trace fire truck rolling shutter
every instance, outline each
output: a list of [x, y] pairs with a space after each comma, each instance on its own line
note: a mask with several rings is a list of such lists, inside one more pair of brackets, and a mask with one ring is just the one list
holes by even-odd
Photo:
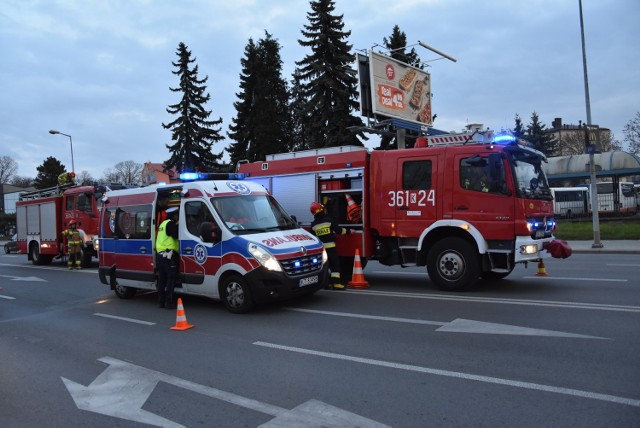
[[300, 224], [308, 225], [312, 222], [313, 218], [309, 210], [310, 203], [316, 200], [316, 177], [314, 173], [308, 174], [292, 175], [277, 177], [272, 177], [272, 194], [289, 214], [295, 216]]

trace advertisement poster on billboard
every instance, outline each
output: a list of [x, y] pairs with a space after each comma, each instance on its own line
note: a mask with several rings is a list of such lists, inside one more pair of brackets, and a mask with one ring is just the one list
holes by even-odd
[[418, 123], [422, 125], [431, 126], [432, 122], [431, 87], [430, 74], [420, 69], [398, 61], [388, 56], [370, 51], [371, 85], [371, 90], [373, 101], [372, 105], [374, 113], [392, 118], [396, 118]]

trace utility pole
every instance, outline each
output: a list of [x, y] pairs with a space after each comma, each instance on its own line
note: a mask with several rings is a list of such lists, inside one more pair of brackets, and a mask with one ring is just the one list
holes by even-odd
[[[599, 207], [598, 202], [594, 151], [593, 149], [589, 151], [590, 179], [591, 184], [590, 189], [590, 193], [592, 213], [593, 232], [594, 240], [591, 248], [602, 248], [603, 246], [600, 240], [599, 213], [598, 211]], [[579, 9], [582, 47], [583, 65], [584, 74], [585, 96], [587, 120], [587, 125], [592, 125], [589, 93], [586, 55], [584, 29], [582, 7], [582, 1], [579, 0]], [[589, 142], [587, 139], [587, 133], [585, 133], [585, 147], [589, 147]]]

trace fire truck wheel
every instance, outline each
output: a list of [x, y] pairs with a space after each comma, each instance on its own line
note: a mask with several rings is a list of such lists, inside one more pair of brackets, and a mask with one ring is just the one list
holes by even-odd
[[92, 254], [84, 249], [81, 249], [81, 264], [83, 268], [87, 268], [91, 266], [92, 262]]
[[480, 274], [480, 265], [477, 250], [467, 241], [461, 238], [455, 237], [450, 237], [438, 241], [430, 250], [427, 257], [427, 269], [429, 277], [441, 289], [447, 291], [463, 291], [472, 287], [478, 279]]
[[225, 277], [221, 283], [220, 295], [225, 306], [231, 313], [247, 313], [253, 309], [254, 305], [247, 282], [240, 276], [235, 274]]
[[117, 284], [114, 289], [115, 294], [121, 299], [129, 299], [133, 297], [136, 293], [136, 289], [134, 288], [123, 286]]
[[53, 256], [46, 255], [42, 255], [39, 250], [38, 244], [35, 242], [30, 245], [30, 252], [32, 263], [35, 265], [43, 265], [51, 263]]

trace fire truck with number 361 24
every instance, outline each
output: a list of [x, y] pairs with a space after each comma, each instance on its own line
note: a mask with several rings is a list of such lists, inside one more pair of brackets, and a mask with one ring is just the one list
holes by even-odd
[[413, 148], [394, 150], [369, 150], [362, 147], [346, 146], [270, 155], [263, 162], [239, 162], [237, 171], [260, 183], [275, 196], [289, 213], [295, 216], [301, 225], [308, 227], [313, 219], [308, 209], [311, 202], [319, 200], [342, 226], [359, 232], [336, 237], [344, 275], [350, 275], [356, 249], [365, 267], [368, 258], [386, 265], [425, 266], [430, 279], [442, 290], [458, 291], [470, 288], [481, 278], [495, 280], [504, 278], [511, 273], [517, 263], [539, 262], [552, 255], [544, 249], [554, 238], [553, 200], [541, 163], [547, 160], [542, 153], [527, 146], [508, 133], [496, 133], [478, 128], [465, 132], [419, 137]]

